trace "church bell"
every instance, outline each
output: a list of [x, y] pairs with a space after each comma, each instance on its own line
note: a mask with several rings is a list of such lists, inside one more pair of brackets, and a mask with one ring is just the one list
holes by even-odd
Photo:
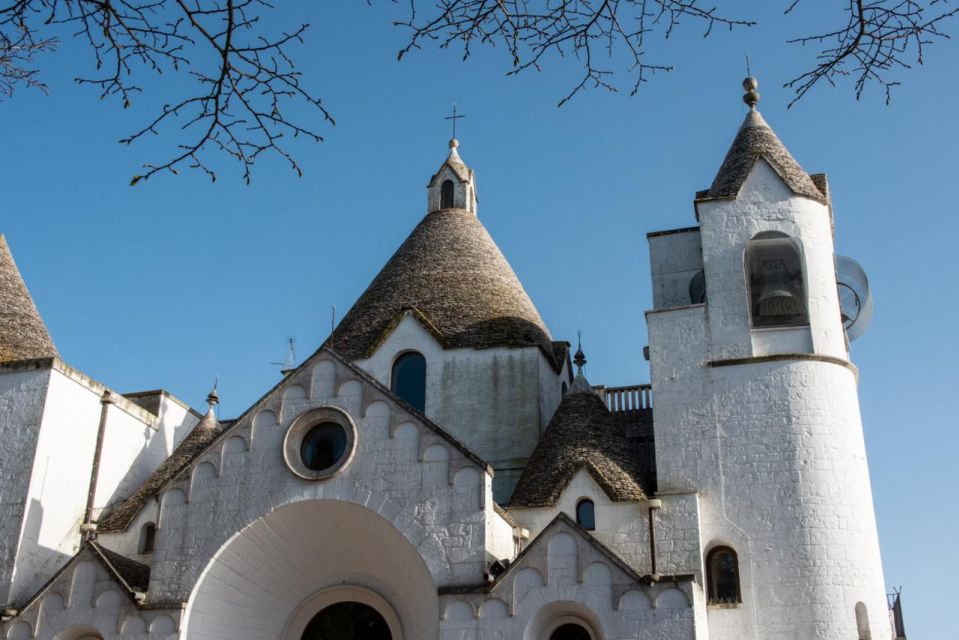
[[772, 260], [763, 262], [761, 273], [758, 307], [759, 314], [764, 317], [786, 316], [804, 313], [804, 305], [798, 288], [792, 281], [783, 260]]

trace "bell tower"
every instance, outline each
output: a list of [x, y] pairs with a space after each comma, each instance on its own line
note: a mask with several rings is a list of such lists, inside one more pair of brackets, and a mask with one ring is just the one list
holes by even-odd
[[455, 138], [449, 140], [449, 152], [448, 156], [439, 169], [433, 176], [428, 185], [428, 204], [427, 213], [447, 209], [463, 209], [477, 215], [477, 206], [478, 202], [474, 172], [464, 164], [457, 150], [460, 142]]
[[[754, 639], [847, 638], [890, 637], [880, 555], [857, 391], [858, 371], [849, 358], [849, 346], [840, 308], [833, 237], [833, 215], [826, 176], [806, 174], [759, 113], [756, 79], [744, 81], [749, 110], [710, 188], [697, 194], [695, 205], [698, 227], [649, 234], [655, 308], [647, 313], [652, 381], [656, 402], [656, 452], [659, 492], [696, 491], [700, 501], [703, 571], [711, 640]], [[739, 564], [722, 568], [724, 581], [738, 580], [738, 590], [716, 582], [712, 558]]]

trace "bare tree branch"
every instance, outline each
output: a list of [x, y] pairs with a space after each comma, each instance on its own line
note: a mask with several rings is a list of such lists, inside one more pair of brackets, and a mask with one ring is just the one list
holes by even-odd
[[[207, 158], [208, 150], [220, 150], [241, 163], [244, 179], [249, 183], [254, 162], [265, 152], [279, 153], [299, 175], [303, 173], [286, 146], [287, 138], [301, 135], [318, 142], [324, 139], [314, 130], [285, 117], [283, 107], [297, 100], [312, 106], [328, 123], [335, 123], [329, 111], [302, 85], [302, 78], [287, 50], [302, 41], [307, 24], [274, 37], [266, 36], [257, 11], [273, 8], [266, 0], [8, 0], [0, 5], [0, 60], [10, 56], [11, 31], [30, 43], [37, 30], [62, 26], [86, 42], [93, 55], [97, 76], [77, 78], [77, 82], [98, 87], [102, 98], [119, 97], [126, 109], [135, 95], [143, 91], [140, 81], [144, 71], [162, 75], [165, 71], [184, 72], [192, 79], [195, 92], [165, 106], [145, 127], [120, 140], [129, 146], [149, 134], [159, 134], [163, 126], [178, 126], [183, 140], [168, 160], [144, 165], [144, 171], [131, 179], [131, 186], [167, 170], [174, 173], [183, 165], [202, 170], [215, 181], [216, 175]], [[2, 77], [12, 85], [25, 80], [11, 73]], [[14, 66], [25, 59], [12, 58]]]
[[599, 63], [603, 56], [608, 60], [619, 54], [625, 55], [633, 80], [630, 94], [634, 95], [653, 73], [672, 70], [668, 65], [647, 61], [646, 52], [647, 37], [657, 32], [667, 39], [685, 19], [699, 25], [706, 37], [718, 26], [730, 29], [755, 25], [752, 21], [725, 17], [698, 0], [437, 0], [433, 12], [419, 14], [416, 0], [409, 0], [409, 18], [394, 24], [410, 30], [410, 41], [399, 53], [399, 58], [431, 41], [445, 49], [458, 42], [463, 48], [463, 57], [468, 59], [475, 44], [503, 46], [511, 55], [512, 65], [509, 75], [515, 75], [532, 68], [538, 70], [549, 55], [570, 56], [577, 60], [582, 72], [581, 78], [559, 102], [560, 107], [587, 86], [617, 91], [612, 79], [614, 71]]
[[[935, 40], [950, 37], [940, 30], [943, 22], [959, 13], [959, 8], [947, 9], [948, 0], [933, 0], [925, 2], [914, 0], [847, 0], [847, 21], [844, 27], [817, 35], [796, 38], [787, 42], [801, 45], [814, 44], [822, 46], [816, 67], [798, 76], [784, 85], [796, 92], [789, 106], [793, 105], [822, 80], [834, 86], [839, 78], [853, 77], [856, 98], [860, 99], [868, 83], [875, 83], [883, 88], [887, 105], [891, 99], [891, 89], [900, 83], [891, 79], [889, 72], [896, 69], [908, 69], [914, 52], [916, 64], [923, 64], [925, 48]], [[791, 13], [801, 0], [794, 0], [786, 12]]]

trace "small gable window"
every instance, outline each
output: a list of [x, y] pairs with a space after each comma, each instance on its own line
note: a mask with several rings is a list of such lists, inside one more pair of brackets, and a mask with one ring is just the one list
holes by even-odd
[[391, 389], [395, 394], [421, 412], [425, 410], [426, 380], [426, 361], [423, 355], [417, 352], [406, 352], [396, 359], [393, 366], [391, 380]]
[[752, 326], [758, 328], [808, 325], [807, 304], [800, 244], [794, 239], [778, 232], [762, 232], [749, 241], [746, 252], [746, 265]]
[[140, 554], [148, 554], [153, 553], [155, 547], [156, 527], [154, 523], [146, 523], [141, 529], [139, 544], [138, 546]]
[[593, 501], [589, 499], [582, 499], [577, 503], [576, 512], [576, 520], [579, 525], [585, 529], [591, 531], [595, 529], [595, 509]]
[[454, 207], [454, 184], [452, 180], [445, 180], [441, 186], [441, 200], [440, 207], [444, 209]]
[[737, 553], [732, 549], [724, 546], [712, 548], [707, 556], [706, 563], [708, 594], [708, 600], [710, 604], [733, 604], [741, 602], [740, 582]]

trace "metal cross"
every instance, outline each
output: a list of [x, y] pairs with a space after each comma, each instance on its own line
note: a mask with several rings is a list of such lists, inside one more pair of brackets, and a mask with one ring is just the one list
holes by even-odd
[[456, 134], [456, 120], [466, 117], [465, 115], [457, 115], [457, 107], [454, 102], [452, 116], [447, 117], [443, 118], [447, 120], [452, 120], [452, 136], [455, 140]]

